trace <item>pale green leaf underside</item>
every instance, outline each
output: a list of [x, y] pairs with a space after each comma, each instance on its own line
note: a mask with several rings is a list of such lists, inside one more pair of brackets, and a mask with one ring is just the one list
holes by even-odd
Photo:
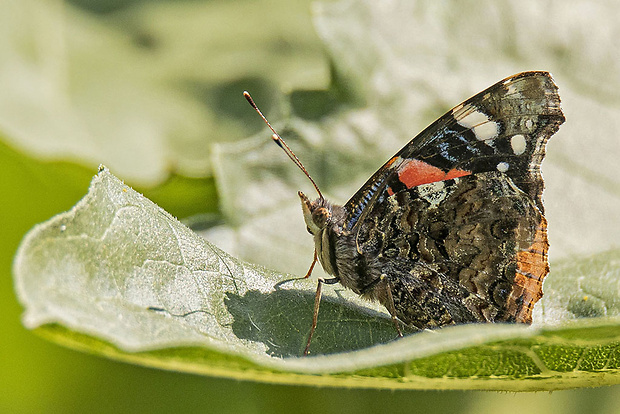
[[399, 341], [385, 312], [341, 289], [328, 289], [321, 308], [319, 326], [312, 348], [314, 357], [299, 359], [310, 323], [314, 285], [310, 280], [276, 284], [291, 278], [231, 257], [192, 232], [173, 217], [102, 169], [92, 182], [89, 193], [70, 211], [59, 215], [33, 229], [22, 242], [14, 264], [16, 290], [25, 308], [24, 325], [58, 342], [90, 352], [145, 365], [198, 373], [273, 382], [396, 388], [442, 388], [518, 390], [553, 389], [620, 383], [620, 252], [614, 251], [589, 259], [557, 265], [545, 284], [545, 296], [535, 311], [536, 324], [532, 327], [509, 325], [470, 325], [413, 334]]

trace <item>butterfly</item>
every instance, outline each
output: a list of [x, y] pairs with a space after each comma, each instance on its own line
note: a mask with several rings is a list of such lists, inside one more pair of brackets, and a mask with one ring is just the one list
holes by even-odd
[[400, 323], [419, 329], [430, 329], [455, 324], [483, 322], [500, 322], [531, 323], [533, 306], [542, 296], [542, 281], [549, 272], [547, 227], [542, 200], [543, 182], [540, 166], [545, 154], [546, 143], [564, 121], [557, 86], [548, 72], [532, 71], [517, 74], [500, 81], [453, 108], [421, 132], [391, 158], [342, 206], [327, 201], [300, 161], [259, 110], [248, 93], [243, 94], [272, 130], [274, 140], [311, 181], [320, 197], [313, 201], [299, 191], [305, 223], [315, 242], [314, 259], [306, 277], [310, 275], [317, 260], [332, 278], [318, 280], [313, 320], [304, 355], [308, 355], [312, 336], [317, 324], [322, 284], [338, 283], [367, 299], [378, 301], [388, 310], [401, 337]]

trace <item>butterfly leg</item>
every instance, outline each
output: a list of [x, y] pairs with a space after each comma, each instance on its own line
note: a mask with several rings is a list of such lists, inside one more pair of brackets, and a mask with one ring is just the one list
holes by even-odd
[[310, 277], [314, 268], [315, 264], [316, 264], [318, 259], [317, 254], [316, 247], [314, 250], [314, 254], [312, 263], [308, 271], [304, 277], [304, 279], [306, 279]]
[[311, 341], [317, 325], [318, 319], [318, 315], [321, 297], [321, 291], [323, 282], [320, 278], [318, 281], [317, 288], [315, 295], [314, 307], [312, 325], [310, 331], [305, 349], [303, 355], [306, 356], [308, 355]]
[[387, 303], [386, 307], [391, 316], [393, 322], [396, 329], [398, 333], [399, 337], [403, 337], [399, 322], [396, 316], [396, 310], [392, 293], [392, 288], [390, 283], [386, 277], [383, 274], [381, 277], [381, 283], [384, 287], [386, 294], [387, 299]]
[[281, 281], [277, 283], [274, 287], [277, 289], [279, 289], [281, 285], [285, 284], [295, 280], [308, 279], [311, 275], [316, 264], [318, 260], [316, 249], [315, 249], [314, 253], [314, 257], [311, 265], [305, 276], [302, 278], [294, 278]]

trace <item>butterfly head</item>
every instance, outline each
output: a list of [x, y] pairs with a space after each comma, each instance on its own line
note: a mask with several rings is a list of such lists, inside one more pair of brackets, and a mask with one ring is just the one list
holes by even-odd
[[314, 235], [320, 232], [324, 228], [326, 227], [332, 216], [332, 207], [325, 199], [321, 197], [311, 201], [308, 198], [301, 190], [298, 194], [301, 200], [303, 215], [309, 233]]
[[[327, 226], [331, 222], [335, 207], [325, 200], [319, 188], [299, 159], [271, 125], [259, 109], [247, 91], [244, 91], [244, 97], [257, 112], [261, 117], [272, 132], [272, 139], [286, 154], [295, 165], [305, 174], [316, 190], [319, 196], [316, 200], [310, 201], [306, 195], [301, 192], [298, 193], [302, 203], [302, 209], [308, 232], [314, 235], [318, 235], [320, 241], [320, 234]], [[339, 214], [338, 217], [343, 216], [343, 214]]]

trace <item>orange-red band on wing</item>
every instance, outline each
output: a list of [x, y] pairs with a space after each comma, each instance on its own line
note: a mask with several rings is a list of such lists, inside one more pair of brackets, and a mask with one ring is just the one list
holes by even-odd
[[419, 160], [411, 159], [398, 168], [398, 175], [399, 179], [407, 188], [411, 188], [417, 186], [434, 182], [442, 181], [464, 176], [472, 174], [471, 172], [457, 169], [451, 169], [450, 171], [446, 172], [438, 168]]
[[542, 289], [543, 280], [548, 273], [549, 269], [547, 258], [548, 247], [547, 230], [547, 223], [545, 218], [541, 216], [541, 222], [538, 227], [532, 244], [528, 249], [522, 250], [517, 253], [517, 268], [515, 276], [515, 282], [507, 303], [507, 310], [515, 316], [516, 322], [527, 323], [532, 323], [532, 311], [535, 303], [543, 296]]

